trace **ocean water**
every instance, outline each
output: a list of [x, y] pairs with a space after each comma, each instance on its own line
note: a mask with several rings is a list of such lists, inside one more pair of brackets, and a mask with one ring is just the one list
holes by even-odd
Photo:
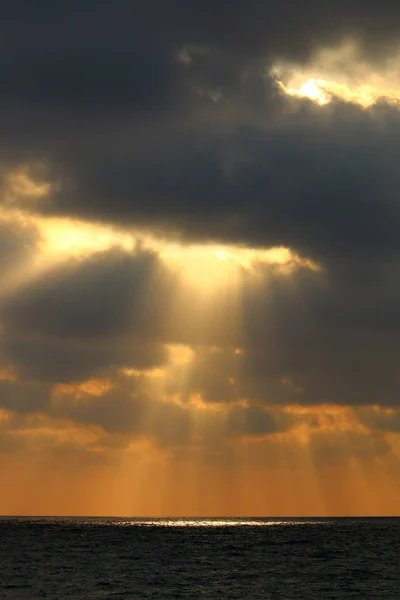
[[67, 600], [110, 599], [114, 600], [153, 599], [190, 599], [194, 600], [233, 599], [303, 599], [312, 600], [381, 598], [387, 600], [400, 600], [400, 519], [202, 519], [36, 518], [1, 518], [0, 523], [0, 600]]

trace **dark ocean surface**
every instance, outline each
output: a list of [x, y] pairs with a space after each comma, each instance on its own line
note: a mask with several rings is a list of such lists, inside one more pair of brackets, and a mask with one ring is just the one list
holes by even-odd
[[288, 599], [326, 599], [381, 598], [387, 600], [400, 600], [400, 519], [204, 519], [36, 518], [0, 518], [0, 600], [34, 600], [44, 598], [49, 600], [128, 599]]

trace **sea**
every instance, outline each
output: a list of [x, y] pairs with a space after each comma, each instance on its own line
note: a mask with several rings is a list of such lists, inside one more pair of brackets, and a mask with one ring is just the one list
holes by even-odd
[[235, 599], [289, 600], [368, 599], [400, 600], [400, 518], [270, 519], [235, 518], [191, 519], [79, 518], [40, 518], [2, 517], [0, 521], [0, 600], [85, 600], [188, 599], [192, 600]]

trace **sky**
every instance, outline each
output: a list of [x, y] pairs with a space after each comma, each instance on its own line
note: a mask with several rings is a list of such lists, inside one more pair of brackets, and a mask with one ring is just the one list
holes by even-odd
[[400, 173], [398, 154], [400, 139], [400, 19], [397, 2], [368, 0], [246, 1], [84, 0], [64, 2], [5, 0], [0, 8], [0, 490], [0, 515], [270, 516], [397, 515], [400, 507]]

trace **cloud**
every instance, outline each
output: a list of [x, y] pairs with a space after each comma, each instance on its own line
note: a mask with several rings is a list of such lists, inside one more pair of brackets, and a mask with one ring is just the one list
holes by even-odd
[[269, 412], [259, 407], [251, 407], [235, 406], [229, 411], [227, 421], [227, 430], [234, 436], [242, 435], [243, 436], [263, 436], [283, 430], [288, 427], [287, 421], [284, 428], [279, 426], [276, 418]]
[[0, 265], [2, 272], [2, 279], [18, 264], [28, 260], [35, 250], [38, 239], [37, 231], [22, 219], [14, 218], [10, 218], [6, 215], [0, 214]]
[[47, 410], [48, 406], [50, 390], [48, 386], [41, 384], [21, 384], [11, 380], [0, 380], [0, 392], [1, 396], [0, 407], [19, 413], [40, 412]]
[[[23, 377], [53, 381], [83, 380], [96, 375], [99, 371], [116, 366], [146, 369], [163, 365], [167, 359], [167, 352], [160, 340], [149, 334], [159, 318], [159, 313], [152, 308], [147, 295], [151, 293], [152, 271], [155, 265], [155, 257], [145, 253], [134, 256], [116, 249], [105, 253], [97, 253], [86, 260], [74, 259], [67, 266], [63, 263], [21, 287], [3, 302], [3, 343], [5, 355], [16, 367], [19, 374]], [[136, 334], [132, 338], [132, 328]]]
[[329, 116], [316, 117], [312, 108], [284, 123], [262, 123], [235, 123], [220, 130], [213, 121], [200, 129], [192, 125], [150, 135], [142, 145], [133, 131], [91, 142], [86, 148], [70, 147], [60, 159], [65, 168], [63, 183], [45, 208], [58, 214], [70, 214], [164, 232], [171, 236], [178, 234], [188, 241], [235, 243], [261, 247], [286, 246], [303, 255], [324, 263], [357, 259], [361, 255], [371, 258], [398, 251], [397, 230], [399, 217], [394, 194], [399, 184], [392, 157], [398, 142], [398, 119], [392, 108], [387, 109], [387, 125], [361, 109], [337, 103]]
[[[36, 11], [33, 21], [41, 42], [33, 53], [20, 13], [9, 12], [16, 32], [21, 31], [19, 52], [5, 54], [2, 65], [4, 85], [11, 97], [3, 99], [5, 124], [12, 140], [3, 151], [9, 161], [45, 158], [63, 182], [61, 193], [54, 192], [53, 211], [109, 220], [143, 222], [152, 227], [168, 225], [194, 237], [236, 240], [263, 244], [306, 245], [309, 252], [334, 251], [327, 244], [348, 248], [354, 234], [374, 241], [383, 227], [390, 227], [394, 215], [385, 204], [379, 212], [373, 197], [381, 195], [387, 172], [382, 146], [397, 143], [395, 132], [386, 132], [383, 140], [372, 119], [361, 111], [339, 119], [348, 108], [340, 106], [331, 122], [320, 116], [291, 117], [284, 127], [277, 127], [287, 104], [265, 72], [276, 55], [305, 61], [322, 40], [328, 41], [352, 30], [367, 41], [371, 35], [367, 6], [359, 16], [355, 7], [342, 3], [326, 18], [327, 5], [300, 10], [289, 2], [284, 13], [255, 1], [245, 8], [234, 2], [226, 12], [223, 1], [212, 8], [213, 19], [208, 19], [209, 2], [194, 11], [183, 2], [173, 18], [162, 5], [143, 6], [140, 26], [124, 2], [111, 10], [104, 5], [96, 8], [97, 28], [82, 25], [94, 16], [90, 7], [85, 18], [72, 9], [65, 21], [59, 14], [45, 19], [46, 12]], [[358, 219], [357, 228], [347, 226], [349, 220]], [[14, 55], [12, 69], [5, 57]], [[148, 120], [143, 119], [143, 110], [152, 113]], [[349, 132], [350, 119], [357, 121]], [[392, 15], [391, 3], [385, 15]], [[387, 28], [393, 23], [385, 16]], [[12, 42], [5, 36], [6, 46]]]
[[119, 367], [146, 369], [162, 365], [166, 361], [167, 353], [166, 349], [159, 343], [138, 342], [131, 338], [111, 340], [106, 337], [99, 338], [91, 342], [76, 340], [70, 340], [58, 337], [37, 335], [33, 333], [4, 330], [4, 354], [7, 360], [13, 364], [20, 378], [37, 381], [43, 380], [55, 383], [73, 381], [82, 381]]
[[370, 408], [363, 408], [358, 411], [357, 415], [360, 421], [370, 428], [378, 431], [398, 433], [400, 430], [400, 413], [398, 409], [383, 409], [377, 406]]
[[291, 464], [307, 473], [356, 464], [395, 464], [399, 400], [399, 227], [397, 150], [400, 139], [400, 114], [397, 100], [398, 8], [394, 2], [364, 3], [362, 9], [353, 1], [266, 4], [257, 0], [190, 3], [178, 0], [173, 7], [158, 0], [110, 3], [73, 0], [64, 8], [14, 2], [3, 5], [0, 116], [0, 319], [0, 394], [3, 453], [22, 455], [31, 444], [39, 456], [70, 457], [74, 468], [85, 455], [94, 464], [99, 456], [169, 465], [189, 465], [188, 472], [222, 467], [229, 473]]
[[[309, 405], [325, 403], [358, 405], [379, 404], [390, 407], [398, 404], [397, 364], [399, 349], [395, 334], [398, 327], [398, 266], [395, 260], [363, 274], [361, 265], [336, 265], [329, 270], [314, 271], [300, 265], [288, 273], [272, 265], [259, 265], [253, 274], [243, 272], [238, 285], [203, 298], [199, 290], [182, 285], [179, 272], [174, 270], [154, 252], [111, 249], [61, 264], [21, 287], [3, 301], [1, 308], [3, 323], [2, 345], [5, 364], [12, 364], [21, 378], [56, 382], [81, 381], [123, 368], [145, 370], [168, 365], [169, 345], [184, 344], [193, 347], [194, 353], [183, 380], [169, 380], [171, 393], [178, 393], [184, 402], [197, 393], [208, 403], [231, 403], [244, 398], [256, 403]], [[371, 276], [377, 277], [380, 283], [371, 289]]]
[[[139, 325], [148, 300], [145, 295], [146, 289], [151, 292], [152, 271], [156, 268], [156, 258], [148, 253], [140, 253], [133, 256], [118, 250], [102, 253], [96, 253], [84, 261], [76, 260], [53, 270], [46, 276], [38, 279], [23, 289], [10, 301], [4, 306], [4, 319], [11, 324], [15, 323], [21, 328], [33, 328], [46, 334], [70, 336], [87, 337], [123, 334], [130, 320], [136, 318]], [[153, 315], [149, 314], [149, 322]]]

